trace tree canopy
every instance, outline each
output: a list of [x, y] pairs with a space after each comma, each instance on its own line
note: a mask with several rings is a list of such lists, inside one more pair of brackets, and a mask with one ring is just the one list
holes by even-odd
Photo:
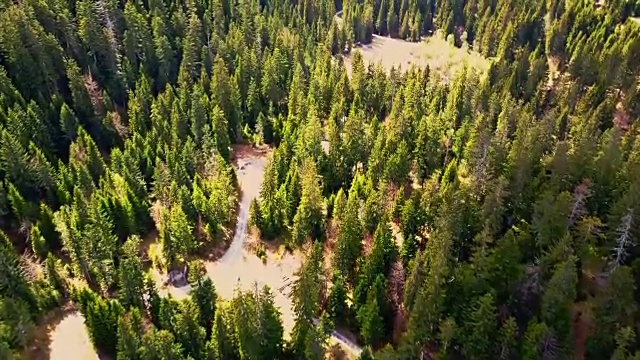
[[[637, 224], [640, 214], [640, 45], [640, 1], [374, 0], [359, 1], [285, 0], [120, 1], [0, 0], [0, 358], [12, 358], [28, 346], [30, 335], [42, 316], [70, 300], [82, 311], [91, 340], [99, 350], [118, 359], [324, 359], [332, 329], [347, 330], [366, 348], [361, 359], [463, 358], [468, 359], [637, 358], [640, 350], [637, 332], [640, 271]], [[219, 300], [214, 282], [198, 271], [191, 279], [191, 297], [181, 301], [161, 296], [146, 272], [148, 264], [139, 248], [153, 234], [160, 250], [152, 265], [168, 270], [181, 269], [209, 249], [225, 243], [234, 224], [239, 195], [231, 145], [241, 143], [272, 147], [259, 197], [251, 203], [251, 223], [263, 241], [280, 242], [307, 255], [292, 288], [295, 324], [288, 342], [272, 289], [259, 287]], [[466, 67], [446, 80], [427, 67], [388, 68], [366, 61], [364, 44], [374, 43], [379, 35], [416, 43], [429, 36], [445, 36], [456, 47], [483, 55], [491, 65], [484, 73]]]

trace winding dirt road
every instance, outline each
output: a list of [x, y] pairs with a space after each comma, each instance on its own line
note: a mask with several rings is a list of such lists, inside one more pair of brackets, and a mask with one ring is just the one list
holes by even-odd
[[[250, 238], [248, 230], [249, 210], [252, 200], [260, 195], [268, 153], [248, 146], [234, 146], [234, 153], [235, 159], [234, 163], [240, 190], [240, 198], [236, 228], [231, 244], [223, 256], [217, 260], [204, 262], [208, 275], [214, 282], [218, 295], [223, 299], [229, 299], [233, 298], [235, 291], [239, 289], [244, 291], [252, 289], [256, 284], [259, 288], [265, 285], [272, 289], [275, 305], [280, 309], [286, 338], [289, 336], [295, 322], [295, 316], [292, 302], [289, 296], [295, 272], [302, 263], [303, 255], [297, 252], [293, 254], [267, 251], [265, 263], [259, 258], [246, 246], [259, 240]], [[331, 341], [339, 344], [351, 355], [356, 357], [360, 355], [362, 349], [343, 335], [333, 331]], [[188, 296], [190, 289], [189, 285], [181, 288], [170, 287], [161, 291], [162, 296], [171, 293], [177, 300]]]

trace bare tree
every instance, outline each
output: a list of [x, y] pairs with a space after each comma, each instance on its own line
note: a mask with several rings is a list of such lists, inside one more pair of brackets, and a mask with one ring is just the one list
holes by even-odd
[[571, 211], [568, 219], [567, 228], [571, 228], [580, 218], [587, 214], [586, 202], [591, 195], [592, 194], [590, 189], [591, 183], [591, 179], [585, 178], [580, 185], [575, 188], [573, 194], [573, 201]]
[[554, 360], [557, 356], [560, 348], [555, 335], [552, 330], [547, 330], [543, 336], [542, 336], [540, 344], [539, 343], [540, 348], [541, 360]]
[[619, 226], [615, 229], [616, 241], [613, 251], [614, 258], [610, 266], [610, 271], [615, 270], [618, 266], [623, 264], [631, 248], [636, 245], [633, 238], [632, 231], [634, 221], [633, 214], [633, 209], [629, 208], [621, 219]]

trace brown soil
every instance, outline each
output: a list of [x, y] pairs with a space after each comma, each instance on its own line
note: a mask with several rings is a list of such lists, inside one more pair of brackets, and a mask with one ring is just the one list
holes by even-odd
[[333, 344], [329, 349], [326, 358], [330, 360], [345, 360], [349, 359], [349, 358], [347, 354], [342, 348], [339, 344]]
[[572, 330], [574, 346], [574, 360], [585, 360], [585, 348], [587, 339], [591, 335], [593, 328], [589, 309], [587, 303], [581, 302], [573, 305], [572, 310]]

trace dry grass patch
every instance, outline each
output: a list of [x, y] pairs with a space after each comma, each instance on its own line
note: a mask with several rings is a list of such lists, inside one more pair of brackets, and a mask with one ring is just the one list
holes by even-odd
[[[440, 75], [444, 81], [448, 81], [465, 66], [476, 70], [481, 73], [486, 73], [489, 67], [490, 61], [475, 51], [455, 47], [450, 44], [441, 36], [437, 34], [418, 42], [411, 42], [374, 35], [373, 42], [353, 50], [361, 52], [366, 66], [370, 63], [381, 63], [384, 68], [389, 70], [393, 67], [407, 70], [414, 64], [419, 67], [429, 66], [431, 70]], [[351, 59], [353, 55], [351, 54], [344, 58], [349, 74], [351, 73]]]

